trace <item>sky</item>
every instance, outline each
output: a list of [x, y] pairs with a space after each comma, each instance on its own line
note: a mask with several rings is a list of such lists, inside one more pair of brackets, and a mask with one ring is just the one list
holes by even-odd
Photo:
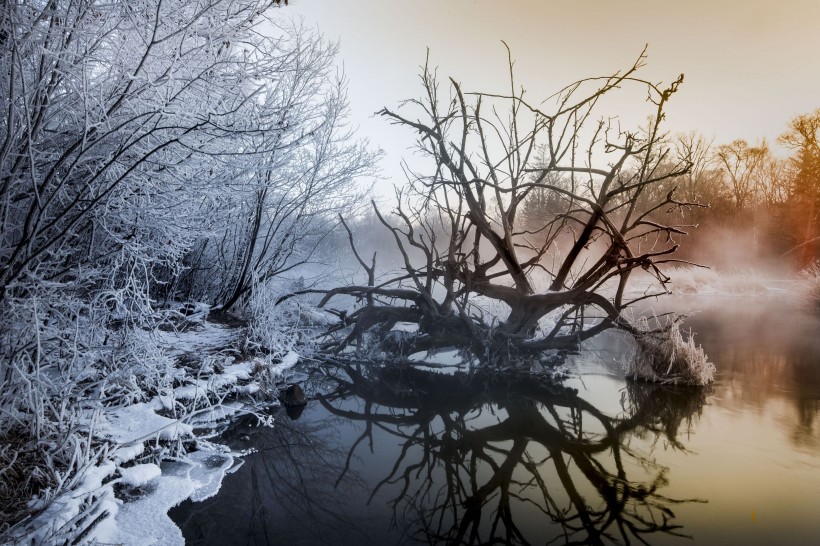
[[[416, 97], [421, 91], [418, 75], [429, 47], [431, 65], [437, 66], [441, 77], [453, 77], [467, 89], [500, 92], [508, 88], [507, 52], [501, 41], [507, 42], [514, 58], [516, 81], [525, 88], [530, 99], [539, 101], [581, 77], [607, 75], [630, 66], [648, 44], [648, 64], [639, 74], [650, 81], [669, 83], [683, 72], [685, 81], [667, 107], [667, 129], [676, 132], [697, 131], [720, 145], [741, 137], [755, 144], [765, 138], [777, 153], [776, 139], [794, 116], [820, 109], [820, 0], [652, 0], [509, 0], [505, 2], [484, 0], [293, 0], [283, 11], [320, 30], [327, 38], [340, 41], [339, 65], [348, 77], [352, 124], [384, 152], [381, 169], [386, 180], [401, 178], [400, 160], [410, 155], [413, 135], [372, 114], [383, 107], [396, 107], [401, 100]], [[615, 114], [645, 116], [648, 106], [640, 99], [614, 105]]]

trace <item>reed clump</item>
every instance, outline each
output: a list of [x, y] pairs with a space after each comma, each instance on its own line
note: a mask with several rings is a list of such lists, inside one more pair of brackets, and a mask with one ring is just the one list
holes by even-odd
[[685, 335], [681, 330], [680, 325], [684, 317], [677, 317], [667, 320], [665, 324], [657, 317], [650, 319], [643, 317], [636, 324], [638, 332], [635, 336], [635, 350], [625, 362], [628, 377], [635, 379], [664, 384], [705, 386], [714, 382], [715, 366], [709, 360], [703, 348], [696, 344], [691, 333]]

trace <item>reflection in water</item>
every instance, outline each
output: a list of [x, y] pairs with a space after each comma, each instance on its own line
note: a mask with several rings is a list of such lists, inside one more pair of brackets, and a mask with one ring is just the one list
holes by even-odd
[[[675, 522], [674, 507], [681, 502], [664, 496], [669, 471], [642, 451], [643, 439], [663, 440], [672, 447], [684, 449], [677, 435], [701, 409], [706, 394], [701, 390], [686, 391], [641, 384], [629, 385], [623, 392], [619, 415], [607, 415], [569, 389], [527, 374], [502, 376], [486, 373], [445, 375], [411, 368], [361, 367], [344, 362], [323, 368], [335, 388], [307, 420], [270, 430], [257, 429], [264, 438], [252, 440], [261, 453], [251, 456], [241, 480], [267, 499], [249, 498], [227, 502], [234, 507], [252, 503], [250, 528], [237, 528], [238, 514], [234, 511], [231, 534], [216, 535], [220, 524], [206, 502], [202, 519], [193, 504], [176, 514], [189, 542], [262, 542], [286, 528], [287, 542], [363, 543], [418, 541], [436, 543], [542, 543], [551, 538], [565, 544], [643, 541], [651, 534], [681, 535], [681, 525]], [[359, 514], [348, 511], [356, 502], [339, 503], [361, 496], [367, 506]], [[276, 517], [256, 513], [268, 509], [278, 496]], [[220, 495], [222, 504], [232, 494], [230, 481]], [[298, 518], [304, 529], [295, 531], [288, 525]], [[392, 528], [380, 531], [378, 526], [389, 520]], [[368, 522], [362, 513], [374, 516]]]
[[817, 422], [820, 406], [820, 317], [803, 311], [782, 297], [766, 297], [753, 302], [726, 298], [715, 300], [697, 299], [689, 302], [689, 308], [679, 309], [685, 311], [700, 310], [685, 323], [696, 333], [696, 341], [703, 344], [712, 361], [717, 364], [720, 377], [719, 394], [720, 404], [738, 409], [749, 406], [761, 412], [776, 399], [791, 399], [795, 408], [795, 417], [783, 424], [791, 429], [790, 438], [797, 446], [820, 448], [820, 427]]
[[372, 441], [373, 427], [379, 427], [400, 440], [402, 449], [389, 474], [382, 479], [371, 494], [372, 499], [382, 487], [392, 486], [391, 506], [410, 518], [408, 531], [427, 542], [466, 543], [538, 543], [548, 536], [562, 537], [563, 541], [597, 544], [606, 539], [625, 541], [657, 532], [677, 534], [681, 526], [675, 523], [672, 506], [680, 501], [663, 497], [662, 490], [667, 483], [667, 470], [628, 445], [631, 435], [652, 434], [666, 438], [673, 445], [682, 447], [676, 438], [680, 425], [699, 411], [705, 395], [703, 391], [674, 391], [644, 384], [628, 386], [624, 395], [622, 416], [609, 417], [569, 389], [539, 381], [531, 375], [501, 376], [490, 373], [444, 375], [413, 369], [377, 368], [357, 369], [345, 364], [345, 378], [336, 376], [342, 393], [360, 398], [365, 404], [353, 412], [323, 400], [324, 408], [335, 415], [367, 424], [350, 451], [366, 440]]
[[256, 417], [249, 416], [235, 423], [222, 438], [234, 449], [254, 448], [233, 476], [227, 478], [217, 497], [198, 503], [187, 502], [168, 513], [184, 532], [186, 544], [230, 545], [235, 544], [311, 544], [334, 543], [333, 538], [340, 533], [347, 537], [347, 543], [354, 544], [367, 537], [367, 527], [349, 516], [340, 500], [367, 486], [355, 474], [348, 474], [344, 480], [338, 479], [347, 458], [347, 451], [339, 432], [345, 430], [345, 424], [332, 417], [315, 420], [305, 419], [295, 424], [288, 421], [280, 410], [281, 417], [274, 428], [258, 427]]

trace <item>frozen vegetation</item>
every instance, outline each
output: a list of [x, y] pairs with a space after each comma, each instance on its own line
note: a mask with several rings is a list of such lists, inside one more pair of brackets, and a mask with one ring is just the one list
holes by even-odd
[[768, 290], [766, 277], [758, 271], [752, 269], [728, 271], [722, 271], [712, 268], [688, 267], [677, 267], [668, 271], [671, 280], [671, 290], [675, 294], [725, 295], [749, 295], [762, 294]]
[[[5, 458], [6, 469], [31, 472], [35, 478], [39, 472], [50, 471], [57, 485], [38, 490], [25, 504], [34, 517], [23, 520], [6, 532], [6, 540], [39, 543], [80, 541], [131, 544], [182, 544], [182, 536], [166, 515], [168, 509], [189, 497], [198, 501], [216, 493], [223, 475], [234, 463], [235, 453], [209, 440], [223, 423], [239, 415], [257, 412], [275, 402], [276, 384], [300, 357], [291, 350], [279, 357], [243, 356], [241, 349], [249, 340], [244, 330], [202, 320], [190, 322], [185, 332], [157, 331], [152, 337], [158, 351], [172, 361], [154, 385], [131, 386], [127, 396], [112, 394], [106, 405], [67, 399], [64, 405], [76, 407], [58, 423], [43, 423], [73, 431], [73, 441], [84, 442], [80, 449], [65, 454], [74, 458], [77, 466], [62, 468], [59, 460], [44, 468], [35, 456], [22, 450], [4, 452], [28, 459], [25, 467]], [[31, 490], [6, 491], [6, 502], [32, 494]], [[118, 380], [117, 374], [95, 385], [100, 392], [109, 384], [111, 393]], [[270, 423], [270, 419], [259, 413], [260, 423]], [[149, 360], [143, 366], [157, 363]]]
[[[0, 291], [0, 542], [121, 542], [114, 528], [149, 529], [138, 517], [150, 500], [122, 504], [129, 491], [174, 491], [178, 497], [159, 495], [165, 509], [212, 482], [199, 458], [218, 454], [228, 467], [232, 457], [207, 439], [215, 423], [275, 399], [274, 387], [282, 368], [295, 363], [299, 331], [285, 331], [286, 323], [267, 309], [268, 290], [282, 290], [283, 275], [299, 278], [293, 269], [313, 261], [341, 211], [356, 212], [361, 195], [358, 178], [372, 173], [374, 156], [348, 129], [345, 83], [333, 66], [336, 44], [277, 14], [276, 2], [260, 0], [89, 2], [4, 2], [0, 17]], [[233, 313], [251, 325], [241, 328]], [[163, 484], [166, 473], [177, 485]]]
[[628, 378], [666, 384], [703, 386], [714, 382], [715, 365], [711, 363], [701, 346], [697, 345], [691, 332], [685, 337], [680, 328], [681, 317], [669, 320], [663, 325], [657, 316], [651, 319], [643, 317], [637, 321], [641, 333], [635, 336], [635, 349], [622, 361]]

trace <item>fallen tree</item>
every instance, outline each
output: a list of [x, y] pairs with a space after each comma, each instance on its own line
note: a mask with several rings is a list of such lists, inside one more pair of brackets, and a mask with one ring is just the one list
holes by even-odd
[[[691, 170], [692, 158], [674, 154], [661, 128], [666, 104], [682, 82], [682, 75], [665, 87], [637, 77], [645, 58], [643, 53], [629, 69], [609, 76], [573, 82], [545, 102], [530, 102], [516, 86], [510, 61], [510, 91], [506, 95], [466, 91], [452, 78], [446, 96], [434, 71], [425, 65], [422, 74], [423, 98], [406, 101], [399, 110], [384, 109], [379, 113], [394, 124], [418, 133], [418, 149], [430, 162], [427, 174], [408, 170], [409, 183], [396, 193], [396, 208], [389, 217], [374, 203], [375, 216], [392, 235], [402, 269], [397, 275], [377, 282], [376, 254], [368, 263], [356, 247], [352, 231], [345, 225], [356, 258], [367, 273], [367, 284], [344, 286], [325, 291], [321, 306], [343, 295], [357, 298], [357, 308], [340, 314], [340, 323], [330, 330], [326, 348], [338, 351], [354, 345], [361, 349], [377, 348], [400, 356], [447, 347], [467, 349], [472, 357], [493, 365], [517, 365], [550, 350], [575, 350], [583, 340], [614, 326], [640, 337], [646, 333], [625, 317], [625, 310], [639, 301], [665, 293], [669, 280], [661, 267], [673, 261], [686, 226], [680, 222], [686, 209], [700, 205], [675, 198], [675, 180]], [[618, 119], [599, 117], [602, 99], [631, 88], [645, 94], [652, 110], [645, 127], [631, 131], [621, 128]], [[654, 289], [631, 296], [627, 289], [634, 270], [644, 270], [654, 277]], [[412, 323], [417, 329], [403, 327], [401, 332], [392, 331], [397, 323]]]

